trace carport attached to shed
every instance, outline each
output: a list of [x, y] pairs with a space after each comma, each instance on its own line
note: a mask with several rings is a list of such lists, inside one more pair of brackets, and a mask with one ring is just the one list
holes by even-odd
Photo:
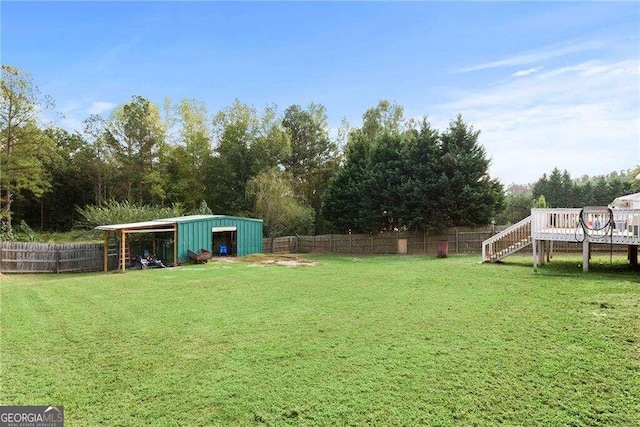
[[[175, 245], [177, 228], [175, 222], [144, 221], [144, 222], [106, 225], [96, 227], [96, 229], [103, 230], [104, 234], [103, 265], [104, 272], [108, 271], [109, 243], [109, 233], [113, 231], [115, 239], [118, 263], [117, 268], [124, 271], [131, 255], [127, 243], [127, 234], [147, 233], [155, 235], [161, 233], [171, 233], [173, 236], [172, 240], [173, 264], [175, 265], [177, 257], [177, 245]], [[155, 246], [155, 238], [153, 241]], [[155, 252], [155, 247], [152, 251]]]

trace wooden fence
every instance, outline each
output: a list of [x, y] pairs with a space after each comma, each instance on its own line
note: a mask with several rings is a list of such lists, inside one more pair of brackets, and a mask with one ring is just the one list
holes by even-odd
[[[361, 234], [305, 236], [292, 236], [263, 239], [263, 253], [281, 253], [285, 252], [300, 253], [320, 252], [361, 255], [376, 254], [436, 254], [439, 242], [447, 242], [449, 253], [458, 253], [481, 254], [483, 241], [507, 227], [505, 226], [477, 228], [452, 228], [440, 233], [410, 232], [393, 232], [370, 234]], [[0, 273], [52, 273], [98, 271], [103, 269], [103, 243], [73, 244], [48, 244], [25, 242], [0, 242]], [[554, 242], [553, 252], [582, 252], [582, 244], [568, 242]], [[608, 253], [611, 249], [608, 243], [591, 245], [594, 252]], [[626, 252], [626, 245], [613, 245], [613, 251], [617, 253]]]
[[[482, 250], [482, 242], [488, 238], [507, 228], [509, 226], [481, 227], [479, 228], [452, 228], [439, 233], [411, 232], [392, 232], [372, 234], [352, 234], [342, 235], [336, 234], [312, 236], [292, 236], [263, 239], [263, 253], [305, 253], [318, 252], [342, 254], [367, 255], [380, 254], [396, 254], [400, 253], [436, 255], [439, 242], [447, 241], [448, 253], [471, 254], [480, 254]], [[554, 252], [570, 253], [582, 251], [582, 244], [570, 242], [554, 242]], [[612, 249], [609, 244], [594, 244], [591, 249], [595, 252], [608, 252]], [[626, 252], [626, 246], [614, 245], [613, 252]], [[530, 247], [521, 252], [531, 251]]]
[[26, 242], [0, 242], [0, 272], [5, 273], [55, 273], [72, 272], [95, 271], [102, 270], [103, 250], [103, 245], [99, 243], [77, 244], [49, 244]]
[[263, 253], [280, 253], [285, 252], [302, 253], [319, 252], [362, 255], [373, 254], [395, 254], [399, 253], [416, 254], [435, 254], [439, 242], [446, 241], [450, 253], [480, 253], [482, 249], [482, 242], [503, 229], [507, 226], [496, 226], [495, 227], [467, 228], [460, 227], [448, 229], [440, 233], [412, 232], [392, 232], [369, 234], [352, 234], [342, 235], [336, 234], [312, 236], [292, 236], [263, 239]]

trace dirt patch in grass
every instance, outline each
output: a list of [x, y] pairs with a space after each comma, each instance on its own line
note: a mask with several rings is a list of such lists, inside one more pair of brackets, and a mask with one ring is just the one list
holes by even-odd
[[221, 262], [232, 263], [238, 261], [238, 258], [234, 257], [214, 257], [210, 259], [209, 262]]
[[243, 257], [235, 258], [239, 261], [257, 265], [279, 265], [291, 267], [302, 266], [313, 266], [317, 265], [317, 262], [312, 260], [302, 258], [296, 254], [283, 253], [281, 254], [254, 254]]

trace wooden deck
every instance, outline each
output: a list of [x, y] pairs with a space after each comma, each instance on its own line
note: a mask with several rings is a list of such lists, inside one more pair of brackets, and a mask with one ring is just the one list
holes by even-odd
[[617, 245], [627, 245], [629, 249], [629, 258], [632, 264], [637, 264], [637, 253], [640, 242], [640, 209], [627, 209], [617, 208], [604, 212], [586, 208], [584, 209], [577, 208], [573, 209], [532, 209], [531, 222], [531, 231], [534, 259], [534, 265], [544, 263], [545, 242], [559, 241], [583, 243], [583, 270], [588, 271], [590, 251], [590, 244], [596, 243], [603, 243]]
[[[585, 231], [580, 221], [580, 214], [583, 209], [532, 209], [532, 220], [531, 231], [533, 240], [583, 242], [585, 239]], [[583, 219], [588, 226], [593, 227], [596, 221], [601, 221], [601, 230], [587, 230], [587, 239], [594, 243], [609, 243], [625, 245], [640, 245], [640, 209], [612, 209], [613, 217], [612, 225], [604, 228], [606, 220], [601, 217], [597, 218], [592, 214], [584, 214]]]

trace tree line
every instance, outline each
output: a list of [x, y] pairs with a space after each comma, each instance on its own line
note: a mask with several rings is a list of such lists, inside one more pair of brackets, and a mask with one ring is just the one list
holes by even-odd
[[534, 183], [523, 185], [512, 184], [506, 188], [506, 209], [498, 216], [497, 221], [501, 223], [513, 223], [529, 215], [532, 207], [565, 208], [578, 208], [586, 206], [607, 206], [618, 196], [640, 192], [640, 181], [637, 177], [640, 173], [640, 166], [632, 170], [615, 171], [605, 175], [593, 176], [584, 175], [579, 178], [572, 178], [567, 170], [562, 171], [556, 167], [548, 174], [544, 174]]
[[[239, 101], [211, 115], [205, 104], [193, 98], [157, 105], [140, 95], [115, 108], [108, 117], [93, 115], [85, 118], [82, 129], [72, 132], [40, 121], [43, 110], [54, 109], [54, 101], [41, 93], [28, 72], [2, 64], [0, 119], [0, 225], [8, 231], [17, 221], [39, 230], [65, 231], [77, 225], [91, 226], [112, 216], [119, 218], [136, 215], [207, 213], [259, 217], [264, 219], [265, 231], [269, 236], [334, 232], [375, 232], [399, 229], [431, 230], [456, 225], [483, 225], [501, 217], [513, 199], [488, 172], [489, 158], [478, 140], [479, 132], [457, 115], [443, 132], [432, 127], [426, 117], [418, 120], [405, 119], [402, 106], [384, 100], [364, 112], [361, 127], [352, 129], [344, 120], [337, 132], [330, 132], [326, 110], [321, 104], [291, 105], [282, 112], [272, 105], [260, 110]], [[555, 203], [551, 193], [546, 197]]]

